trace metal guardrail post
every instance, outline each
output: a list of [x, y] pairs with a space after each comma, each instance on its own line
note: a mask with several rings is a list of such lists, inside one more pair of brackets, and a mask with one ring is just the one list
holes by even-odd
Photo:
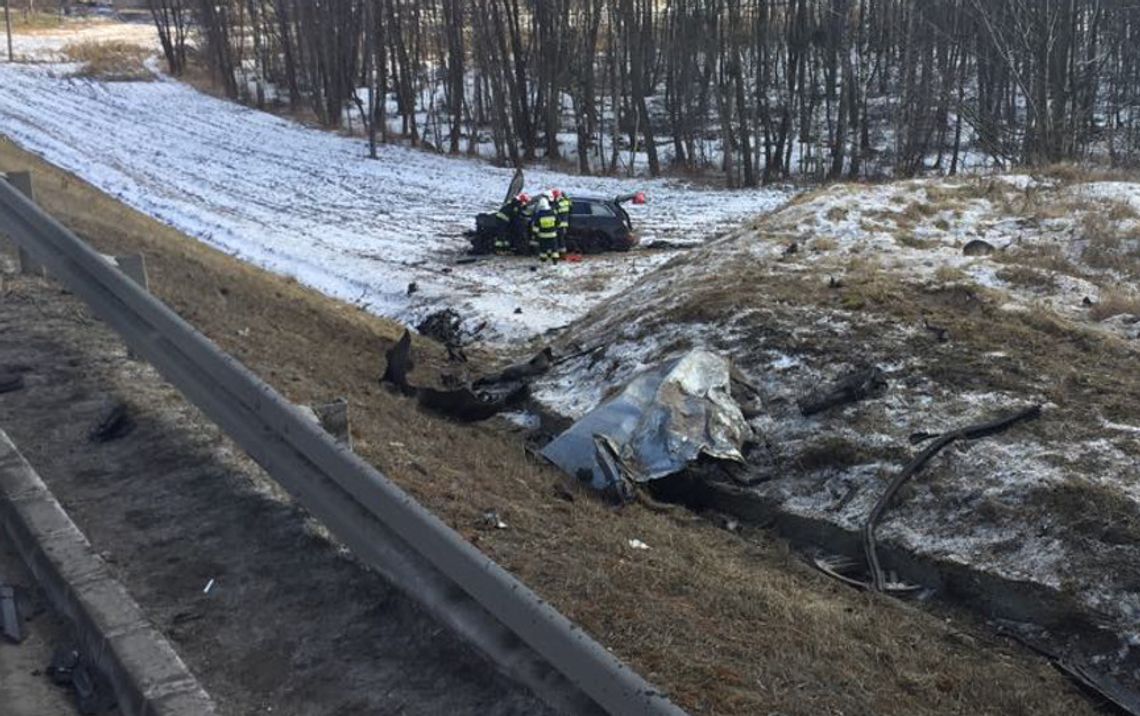
[[[146, 267], [145, 256], [141, 253], [114, 257], [114, 262], [123, 273], [143, 289], [149, 292], [149, 282]], [[128, 345], [127, 350], [128, 359], [139, 360], [139, 355]]]
[[590, 714], [602, 711], [621, 716], [683, 716], [683, 711], [611, 653], [373, 467], [336, 441], [294, 405], [166, 306], [118, 271], [98, 253], [17, 191], [0, 181], [0, 231], [9, 235], [80, 298], [189, 400], [193, 402], [350, 549], [358, 559], [382, 573], [442, 623], [467, 640], [507, 674], [562, 712]]
[[[31, 172], [24, 171], [22, 172], [11, 172], [7, 174], [7, 179], [10, 184], [28, 198], [31, 202], [36, 202]], [[24, 247], [17, 246], [18, 259], [20, 273], [24, 275], [31, 275], [43, 277], [45, 273], [43, 266], [36, 263]]]

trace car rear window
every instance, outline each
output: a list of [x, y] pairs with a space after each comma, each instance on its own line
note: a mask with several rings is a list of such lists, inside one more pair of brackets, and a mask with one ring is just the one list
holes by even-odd
[[613, 217], [615, 214], [609, 207], [602, 203], [592, 203], [590, 205], [592, 210], [592, 214], [596, 216], [600, 216]]
[[592, 213], [591, 208], [591, 204], [586, 202], [572, 202], [571, 211], [571, 215], [589, 215]]

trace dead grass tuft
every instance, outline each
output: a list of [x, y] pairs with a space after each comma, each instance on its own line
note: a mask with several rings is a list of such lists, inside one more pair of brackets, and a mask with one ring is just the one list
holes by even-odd
[[[13, 8], [10, 15], [13, 31], [32, 31], [56, 29], [64, 25], [58, 13], [46, 12], [18, 12]], [[3, 21], [1, 11], [0, 13], [0, 25]]]
[[934, 240], [924, 239], [917, 238], [912, 231], [901, 228], [894, 235], [895, 241], [901, 245], [909, 248], [925, 250], [931, 249], [938, 246], [938, 242]]
[[1013, 286], [1049, 293], [1056, 291], [1059, 285], [1055, 276], [1048, 272], [1028, 266], [1015, 264], [1000, 269], [996, 274], [998, 278]]
[[62, 52], [71, 62], [82, 63], [83, 67], [75, 75], [103, 81], [148, 81], [153, 79], [152, 73], [146, 69], [144, 62], [150, 54], [144, 47], [121, 41], [86, 41], [69, 43], [63, 47]]
[[1048, 513], [1052, 519], [1079, 534], [1110, 544], [1140, 544], [1140, 506], [1120, 491], [1092, 481], [1073, 481], [1038, 488], [1030, 492], [1029, 503]]
[[842, 221], [847, 218], [849, 212], [847, 208], [836, 206], [828, 210], [825, 216], [829, 221], [834, 222]]
[[968, 275], [959, 268], [951, 266], [940, 266], [935, 272], [934, 276], [935, 280], [941, 283], [953, 283], [968, 280]]
[[1102, 321], [1120, 315], [1127, 315], [1140, 316], [1140, 295], [1118, 291], [1108, 291], [1103, 294], [1100, 301], [1089, 309], [1089, 317], [1096, 321]]

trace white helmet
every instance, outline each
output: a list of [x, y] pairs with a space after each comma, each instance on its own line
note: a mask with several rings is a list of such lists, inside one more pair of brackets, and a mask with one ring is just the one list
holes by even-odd
[[545, 211], [551, 209], [551, 203], [545, 193], [539, 197], [537, 204], [537, 209], [541, 211]]

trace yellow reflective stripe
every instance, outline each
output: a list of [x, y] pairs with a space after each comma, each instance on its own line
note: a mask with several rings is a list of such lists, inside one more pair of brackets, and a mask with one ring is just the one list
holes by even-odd
[[557, 218], [550, 216], [539, 217], [538, 224], [541, 228], [554, 228], [557, 224]]

